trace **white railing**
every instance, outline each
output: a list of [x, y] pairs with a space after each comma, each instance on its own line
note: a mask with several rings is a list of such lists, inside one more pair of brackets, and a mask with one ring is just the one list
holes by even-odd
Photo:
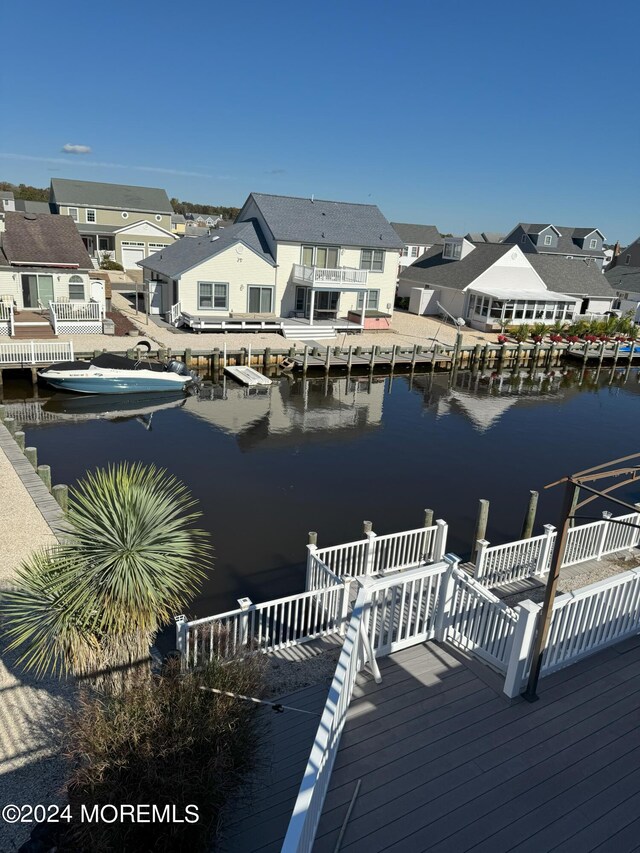
[[561, 596], [555, 599], [546, 649], [544, 653], [541, 674], [546, 675], [614, 643], [640, 632], [640, 569], [636, 568], [603, 581]]
[[[479, 540], [474, 577], [486, 587], [497, 586], [535, 576], [542, 576], [549, 572], [556, 532], [552, 525], [545, 525], [545, 534], [527, 539], [490, 547], [486, 540]], [[567, 567], [593, 559], [599, 560], [606, 555], [632, 549], [640, 544], [640, 530], [632, 525], [640, 525], [640, 513], [632, 513], [610, 519], [604, 519], [569, 528], [562, 567]]]
[[102, 312], [101, 307], [99, 303], [95, 301], [72, 301], [68, 302], [49, 302], [53, 317], [58, 321], [70, 322], [93, 321], [101, 320]]
[[181, 302], [177, 302], [177, 303], [171, 306], [169, 313], [169, 323], [176, 326], [180, 319], [181, 315]]
[[453, 568], [447, 580], [448, 588], [443, 596], [443, 609], [442, 618], [444, 622], [443, 638], [457, 647], [470, 651], [494, 665], [497, 669], [506, 672], [515, 629], [518, 619], [518, 613], [506, 605], [490, 592], [458, 568]]
[[0, 343], [0, 365], [14, 364], [24, 365], [47, 364], [63, 361], [74, 361], [73, 343], [68, 342], [30, 341], [19, 341], [21, 342]]
[[338, 584], [331, 586], [258, 604], [249, 603], [247, 607], [188, 622], [182, 619], [177, 622], [177, 647], [182, 653], [185, 666], [196, 666], [217, 657], [225, 658], [248, 653], [269, 652], [306, 642], [322, 636], [340, 633], [344, 629], [348, 608], [348, 585]]
[[329, 285], [333, 284], [366, 285], [368, 281], [368, 271], [351, 268], [324, 268], [312, 267], [300, 264], [293, 264], [293, 275], [294, 279], [313, 285]]
[[317, 555], [317, 548], [313, 545], [307, 545], [308, 550], [306, 580], [306, 591], [316, 590], [342, 583], [341, 578], [331, 571]]
[[441, 560], [446, 552], [446, 546], [448, 527], [445, 521], [439, 519], [435, 525], [381, 536], [371, 532], [367, 534], [365, 539], [331, 547], [316, 549], [315, 554], [329, 570], [339, 577], [358, 577], [364, 575], [376, 575], [422, 565]]
[[341, 652], [293, 811], [281, 851], [285, 853], [311, 853], [313, 846], [341, 737], [343, 731], [357, 676], [366, 655], [362, 627], [366, 604], [366, 590], [361, 590], [356, 600]]
[[8, 324], [7, 330], [8, 332], [8, 336], [12, 336], [14, 333], [14, 310], [13, 305], [2, 302], [0, 302], [0, 322], [4, 322]]

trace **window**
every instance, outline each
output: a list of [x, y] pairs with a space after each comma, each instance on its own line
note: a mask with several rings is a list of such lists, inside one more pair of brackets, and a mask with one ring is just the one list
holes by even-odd
[[198, 309], [202, 310], [213, 309], [213, 284], [209, 282], [198, 282]]
[[87, 209], [86, 212], [86, 222], [89, 223], [95, 223], [96, 221], [96, 210], [94, 209]]
[[302, 251], [302, 263], [306, 266], [314, 266], [319, 268], [334, 269], [338, 269], [338, 262], [340, 251], [339, 247], [309, 246], [303, 246]]
[[409, 253], [409, 247], [407, 246], [405, 246], [402, 251], [402, 256], [407, 257], [408, 257]]
[[412, 246], [411, 249], [411, 257], [418, 257], [418, 247], [416, 246]]
[[303, 287], [296, 287], [296, 296], [295, 309], [296, 313], [306, 313], [308, 307], [310, 288]]
[[461, 257], [461, 252], [462, 246], [460, 242], [453, 242], [445, 241], [443, 253], [443, 258], [448, 259], [459, 260]]
[[269, 286], [248, 286], [248, 309], [250, 313], [271, 313], [273, 309], [273, 287]]
[[[377, 310], [379, 307], [379, 299], [380, 291], [377, 289], [371, 289], [367, 291], [367, 309], [372, 309]], [[357, 299], [357, 308], [362, 310], [364, 299], [364, 293], [359, 293]]]
[[523, 234], [521, 238], [521, 243], [524, 244], [527, 242], [527, 235], [525, 234]]
[[596, 238], [592, 238], [590, 241], [589, 246], [590, 249], [596, 249], [597, 245], [597, 240]]
[[384, 250], [361, 249], [360, 269], [364, 269], [377, 272], [382, 272], [384, 267]]
[[78, 208], [76, 207], [69, 207], [68, 210], [68, 214], [73, 220], [76, 224], [79, 220], [79, 215]]
[[157, 222], [161, 222], [162, 220], [162, 216], [160, 214], [156, 214], [155, 218]]
[[220, 310], [224, 310], [228, 309], [228, 283], [215, 283], [214, 288], [214, 308]]
[[129, 215], [128, 212], [123, 211], [121, 214], [121, 215], [123, 219], [127, 219]]
[[85, 297], [85, 289], [82, 277], [78, 275], [72, 275], [69, 279], [69, 299], [72, 300], [84, 301]]
[[198, 282], [198, 310], [228, 310], [228, 283], [218, 282]]
[[148, 247], [149, 255], [163, 250], [168, 247], [164, 244], [153, 243], [149, 243]]
[[552, 244], [552, 235], [545, 235], [544, 240], [544, 245], [547, 246], [551, 246]]
[[631, 255], [627, 254], [625, 260], [625, 265], [629, 265], [630, 263], [630, 256]]

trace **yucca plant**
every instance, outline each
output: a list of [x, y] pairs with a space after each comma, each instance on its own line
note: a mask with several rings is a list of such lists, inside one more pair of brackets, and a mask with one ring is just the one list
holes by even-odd
[[74, 534], [60, 547], [35, 554], [20, 567], [16, 586], [3, 594], [1, 611], [10, 649], [22, 648], [20, 663], [40, 674], [51, 670], [66, 674], [85, 675], [101, 671], [125, 671], [138, 661], [147, 659], [149, 647], [159, 627], [187, 604], [204, 577], [211, 550], [206, 532], [193, 526], [200, 513], [186, 487], [166, 471], [137, 464], [124, 463], [88, 474], [70, 494], [68, 515]]

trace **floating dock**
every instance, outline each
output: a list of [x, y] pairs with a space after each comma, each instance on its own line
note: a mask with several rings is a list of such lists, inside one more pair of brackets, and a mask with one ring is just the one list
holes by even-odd
[[224, 372], [242, 384], [252, 387], [259, 386], [267, 386], [272, 384], [272, 380], [262, 374], [253, 368], [245, 366], [226, 366]]

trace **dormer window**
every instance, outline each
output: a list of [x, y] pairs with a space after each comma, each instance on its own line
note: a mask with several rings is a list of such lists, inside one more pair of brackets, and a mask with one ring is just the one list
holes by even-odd
[[551, 246], [552, 244], [552, 235], [545, 235], [544, 240], [544, 245], [547, 246]]
[[461, 259], [462, 245], [460, 242], [445, 241], [443, 252], [443, 259], [448, 259], [457, 260]]
[[591, 249], [596, 249], [597, 245], [597, 239], [593, 238], [590, 240], [589, 247]]
[[524, 244], [527, 242], [527, 235], [525, 234], [523, 234], [521, 238], [521, 243]]
[[625, 265], [629, 265], [630, 263], [630, 256], [631, 255], [627, 254], [625, 260]]

